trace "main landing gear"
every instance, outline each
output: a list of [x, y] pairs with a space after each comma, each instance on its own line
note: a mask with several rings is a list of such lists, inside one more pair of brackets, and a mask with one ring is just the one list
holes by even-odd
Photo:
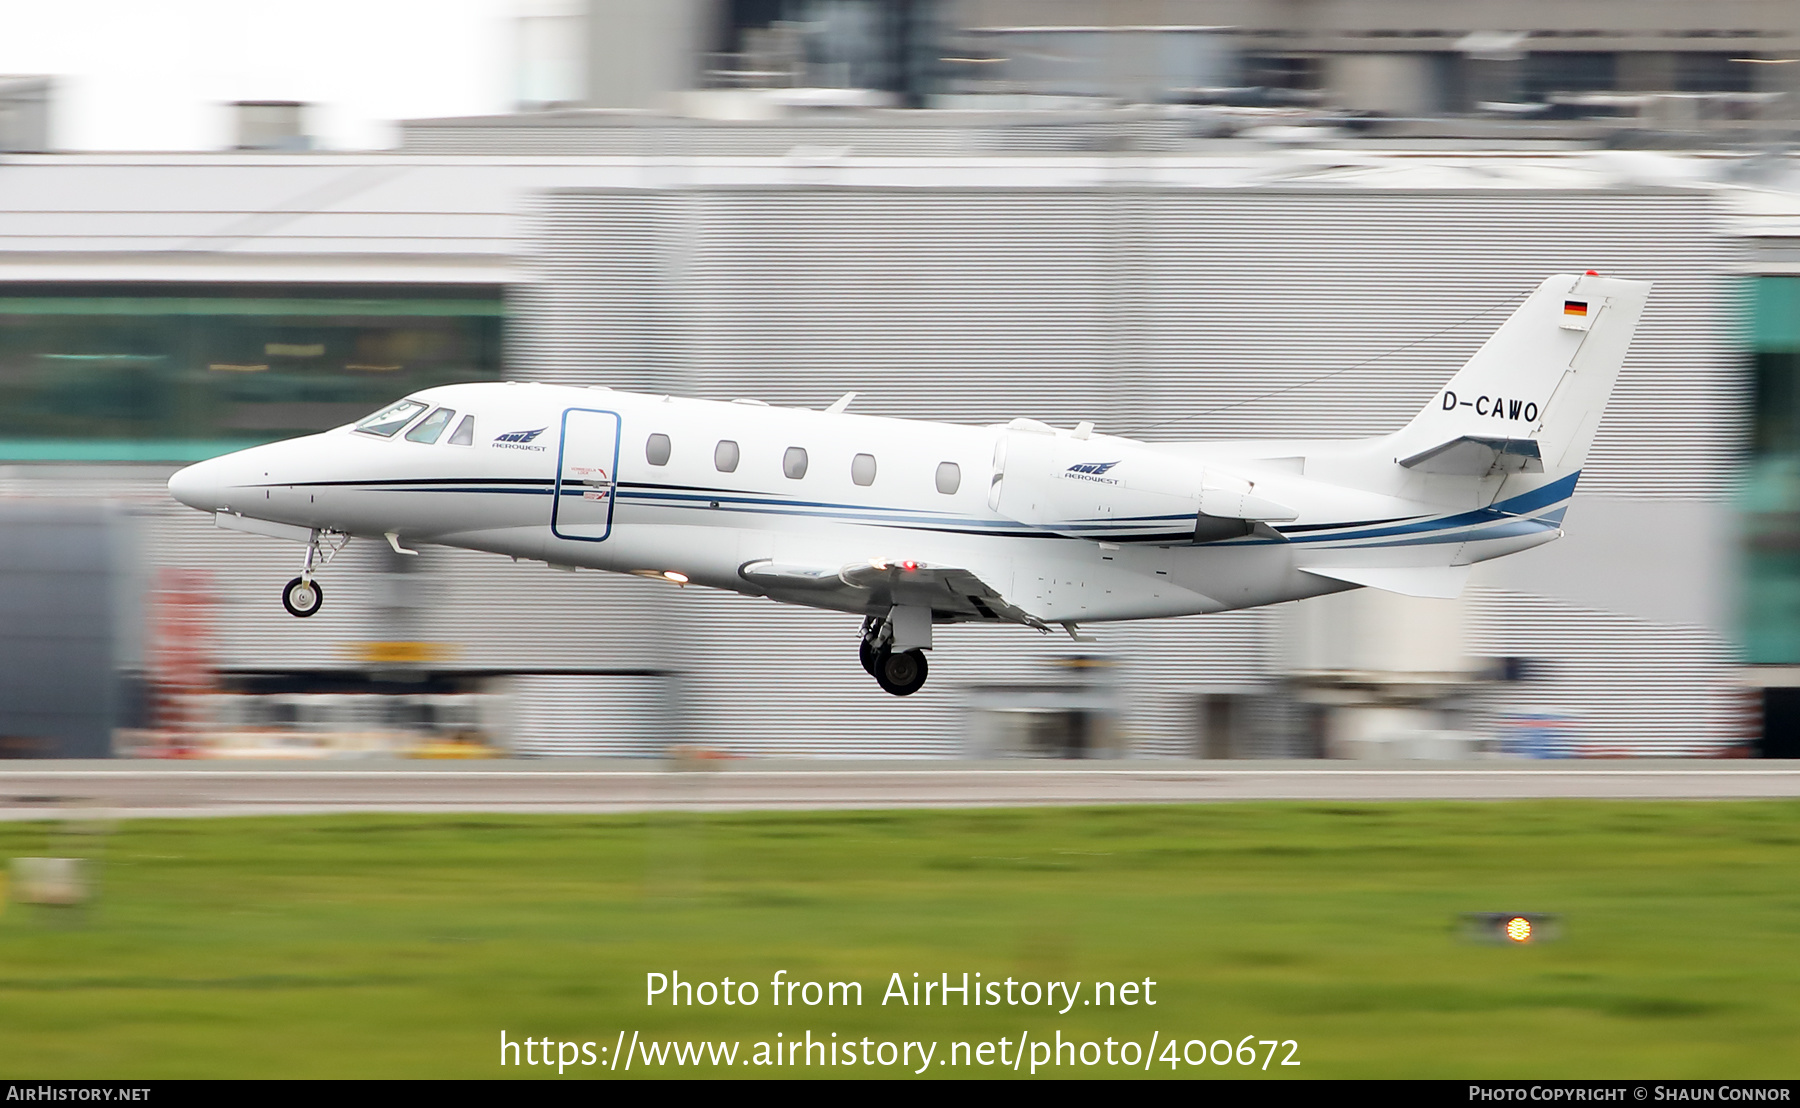
[[895, 696], [906, 696], [918, 691], [926, 682], [929, 668], [924, 652], [918, 649], [892, 650], [892, 630], [888, 621], [871, 616], [865, 619], [859, 650], [859, 658], [864, 669], [873, 676], [883, 690]]
[[349, 541], [348, 535], [333, 531], [314, 529], [308, 544], [301, 575], [289, 581], [282, 590], [282, 604], [289, 614], [297, 618], [307, 618], [317, 613], [322, 606], [323, 590], [312, 577], [315, 566], [322, 569]]

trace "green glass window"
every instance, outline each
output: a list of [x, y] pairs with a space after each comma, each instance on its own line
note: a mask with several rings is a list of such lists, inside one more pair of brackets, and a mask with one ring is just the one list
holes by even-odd
[[111, 458], [181, 461], [348, 424], [399, 397], [436, 385], [500, 378], [503, 313], [500, 291], [494, 287], [59, 285], [0, 285], [0, 460]]
[[1751, 421], [1738, 505], [1742, 513], [1741, 582], [1739, 628], [1745, 660], [1754, 664], [1800, 664], [1800, 278], [1756, 277], [1743, 301], [1748, 313], [1742, 333], [1751, 387]]

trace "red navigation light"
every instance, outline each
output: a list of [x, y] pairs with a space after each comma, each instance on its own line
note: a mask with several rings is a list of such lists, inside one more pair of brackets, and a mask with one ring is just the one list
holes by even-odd
[[914, 560], [908, 559], [901, 562], [901, 567], [907, 571], [915, 571], [918, 567], [918, 563]]

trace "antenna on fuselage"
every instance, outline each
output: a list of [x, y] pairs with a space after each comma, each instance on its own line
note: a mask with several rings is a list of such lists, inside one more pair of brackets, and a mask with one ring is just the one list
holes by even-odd
[[853, 391], [847, 393], [824, 410], [828, 414], [836, 414], [844, 412], [858, 394]]

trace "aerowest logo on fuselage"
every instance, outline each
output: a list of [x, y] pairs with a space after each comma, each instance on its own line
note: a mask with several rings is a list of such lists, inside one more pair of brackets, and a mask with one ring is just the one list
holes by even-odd
[[1531, 423], [1535, 423], [1539, 415], [1539, 406], [1534, 402], [1483, 395], [1470, 399], [1459, 399], [1455, 391], [1445, 390], [1442, 401], [1443, 410], [1449, 411], [1462, 407], [1472, 407], [1479, 416]]
[[1119, 484], [1118, 479], [1106, 477], [1107, 472], [1117, 465], [1118, 461], [1111, 462], [1090, 462], [1078, 463], [1069, 467], [1061, 476], [1065, 479], [1081, 480], [1111, 485]]
[[536, 452], [544, 452], [547, 448], [541, 445], [532, 445], [535, 439], [548, 428], [541, 427], [537, 429], [508, 432], [497, 436], [491, 444], [495, 447]]

